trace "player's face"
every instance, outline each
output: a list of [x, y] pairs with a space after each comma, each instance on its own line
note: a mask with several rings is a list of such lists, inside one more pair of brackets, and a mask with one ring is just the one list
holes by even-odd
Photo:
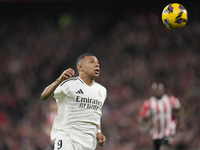
[[92, 78], [93, 79], [97, 78], [99, 76], [100, 72], [100, 66], [98, 60], [95, 56], [85, 56], [82, 62], [82, 69], [83, 73], [87, 75], [87, 76]]
[[154, 90], [153, 88], [153, 95], [158, 99], [160, 99], [163, 95], [164, 93], [164, 89], [159, 87], [158, 85]]

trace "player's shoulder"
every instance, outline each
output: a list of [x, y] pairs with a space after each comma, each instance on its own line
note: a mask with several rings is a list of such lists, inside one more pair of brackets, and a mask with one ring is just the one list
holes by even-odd
[[163, 95], [166, 97], [170, 100], [174, 100], [179, 99], [175, 96], [173, 95]]
[[105, 90], [107, 89], [101, 84], [95, 81], [95, 85]]
[[169, 101], [173, 108], [174, 108], [178, 109], [181, 105], [181, 104], [178, 98], [172, 95], [168, 95], [168, 97]]
[[60, 85], [60, 86], [64, 86], [72, 83], [78, 82], [82, 82], [81, 79], [80, 81], [78, 77], [71, 77], [71, 78], [64, 80]]
[[179, 103], [179, 100], [176, 96], [172, 95], [166, 95], [166, 96], [170, 103], [174, 104], [175, 103]]
[[150, 106], [151, 102], [151, 101], [153, 98], [154, 97], [150, 97], [146, 99], [145, 99], [143, 103], [143, 105]]

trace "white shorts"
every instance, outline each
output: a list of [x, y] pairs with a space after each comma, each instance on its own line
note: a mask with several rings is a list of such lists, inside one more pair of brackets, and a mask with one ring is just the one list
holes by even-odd
[[56, 138], [54, 146], [54, 150], [85, 150], [85, 148], [79, 143], [71, 141], [71, 140], [68, 136], [64, 135], [60, 135]]

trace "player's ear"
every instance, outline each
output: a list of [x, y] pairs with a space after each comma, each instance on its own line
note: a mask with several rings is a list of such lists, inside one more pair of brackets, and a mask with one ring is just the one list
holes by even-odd
[[80, 65], [78, 67], [79, 72], [82, 72], [83, 71], [83, 67], [84, 66]]

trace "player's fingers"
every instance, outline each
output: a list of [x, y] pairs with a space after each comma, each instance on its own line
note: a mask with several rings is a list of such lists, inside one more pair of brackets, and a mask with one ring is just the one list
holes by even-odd
[[100, 146], [104, 146], [106, 139], [106, 137], [105, 136], [101, 136], [99, 139], [99, 144]]
[[75, 74], [74, 70], [70, 69], [68, 69], [64, 71], [64, 74], [70, 77], [74, 75]]
[[64, 75], [70, 77], [73, 75], [69, 72], [64, 72]]
[[76, 72], [72, 69], [70, 68], [66, 70], [72, 75], [76, 74], [74, 73]]
[[98, 139], [99, 142], [102, 142], [103, 141], [103, 137], [101, 135]]
[[104, 135], [103, 137], [103, 141], [105, 142], [106, 141], [106, 137]]
[[100, 138], [101, 142], [105, 142], [106, 141], [106, 137], [104, 136], [103, 136]]
[[70, 77], [70, 75], [64, 74], [62, 76], [63, 80], [71, 78]]
[[104, 146], [105, 142], [100, 142], [99, 144], [100, 146]]
[[68, 79], [73, 75], [71, 73], [67, 72], [63, 72], [61, 76], [62, 80]]
[[74, 71], [72, 70], [65, 70], [63, 74], [67, 76], [68, 76], [68, 78], [74, 75]]

